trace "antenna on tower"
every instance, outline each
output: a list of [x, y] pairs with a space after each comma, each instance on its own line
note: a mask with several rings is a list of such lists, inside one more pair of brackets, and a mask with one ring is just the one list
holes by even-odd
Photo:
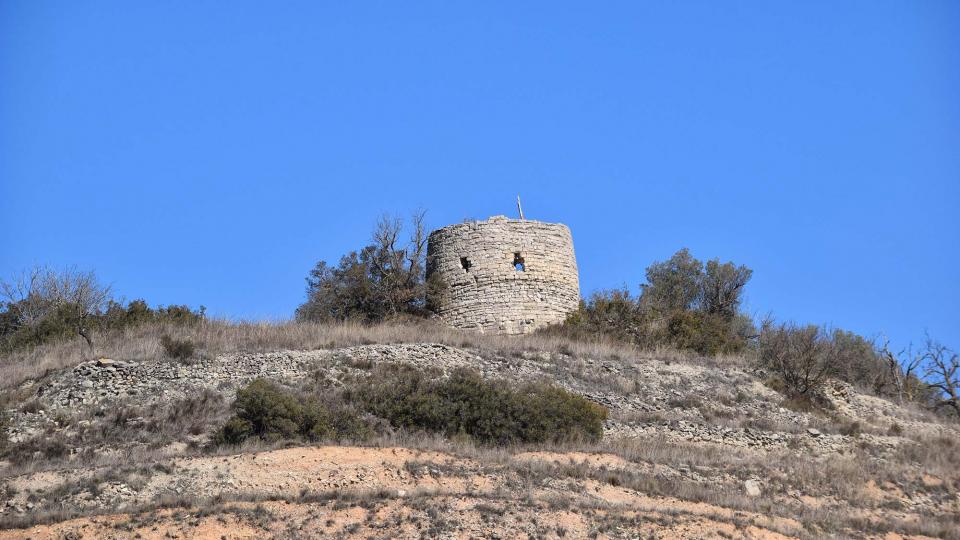
[[524, 217], [519, 194], [517, 197], [517, 205], [519, 213], [520, 219], [522, 220], [526, 219]]

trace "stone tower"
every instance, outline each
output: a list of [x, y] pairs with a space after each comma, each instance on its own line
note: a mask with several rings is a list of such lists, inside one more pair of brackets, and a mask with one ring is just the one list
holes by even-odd
[[568, 314], [576, 310], [580, 300], [578, 274], [571, 233], [566, 225], [527, 220], [516, 220], [497, 215], [486, 221], [470, 221], [441, 228], [429, 234], [427, 254], [427, 278], [440, 277], [445, 288], [429, 300], [445, 323], [455, 327], [504, 334], [529, 333], [542, 326], [562, 322]]

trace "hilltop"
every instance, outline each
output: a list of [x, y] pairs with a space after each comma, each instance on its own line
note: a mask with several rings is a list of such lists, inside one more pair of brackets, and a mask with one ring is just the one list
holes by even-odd
[[[39, 348], [4, 367], [9, 440], [1, 476], [4, 496], [1, 538], [30, 538], [461, 537], [712, 537], [716, 538], [923, 537], [956, 538], [960, 525], [960, 428], [914, 405], [877, 397], [834, 378], [821, 391], [816, 406], [787, 399], [747, 355], [708, 356], [538, 335], [510, 338], [463, 333], [426, 322], [372, 325], [236, 325], [208, 322], [188, 327], [137, 327], [115, 335], [100, 346], [108, 358], [87, 358], [76, 346], [63, 343]], [[259, 377], [291, 391], [330, 395], [386, 367], [400, 364], [440, 381], [464, 367], [497, 384], [548, 383], [607, 409], [601, 438], [492, 446], [470, 438], [398, 428], [382, 421], [364, 441], [249, 440], [238, 446], [216, 444], [215, 436], [229, 416], [237, 391]], [[199, 349], [187, 359], [170, 358], [159, 344], [160, 335], [192, 338]]]

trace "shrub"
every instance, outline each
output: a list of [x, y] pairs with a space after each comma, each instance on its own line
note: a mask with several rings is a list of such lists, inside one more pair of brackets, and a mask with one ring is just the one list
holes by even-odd
[[715, 355], [721, 353], [731, 353], [741, 351], [747, 345], [747, 333], [740, 330], [751, 327], [748, 320], [746, 325], [740, 326], [736, 323], [742, 323], [742, 319], [730, 319], [721, 315], [696, 311], [675, 311], [668, 316], [661, 340], [681, 350], [691, 350], [704, 355]]
[[703, 270], [702, 262], [692, 257], [687, 249], [683, 248], [674, 254], [669, 260], [662, 262], [655, 262], [646, 268], [646, 283], [641, 286], [643, 303], [648, 308], [663, 312], [695, 309], [702, 295], [701, 285]]
[[111, 299], [110, 287], [100, 284], [94, 272], [81, 272], [73, 268], [58, 271], [43, 267], [36, 267], [9, 281], [0, 279], [0, 352], [11, 352], [30, 348], [61, 339], [78, 336], [84, 339], [91, 351], [94, 349], [94, 331], [120, 329], [149, 322], [187, 323], [202, 320], [204, 316], [204, 307], [195, 312], [186, 306], [175, 306], [151, 308], [142, 300], [135, 300], [125, 306]]
[[[28, 349], [43, 344], [75, 335], [74, 311], [72, 306], [62, 305], [47, 312], [39, 319], [29, 323], [19, 323], [8, 325], [6, 335], [0, 336], [0, 350], [11, 351]], [[8, 306], [6, 313], [11, 314], [17, 309], [13, 306]]]
[[31, 438], [15, 444], [6, 444], [3, 453], [4, 458], [15, 464], [22, 464], [37, 460], [46, 460], [51, 461], [63, 458], [70, 455], [71, 447], [66, 444], [63, 434], [52, 434], [48, 431], [44, 435]]
[[195, 346], [193, 342], [187, 339], [176, 339], [172, 338], [168, 335], [164, 334], [160, 339], [161, 346], [168, 357], [180, 360], [185, 360], [193, 357], [195, 352]]
[[111, 296], [110, 287], [101, 284], [93, 271], [85, 272], [70, 267], [60, 271], [38, 266], [22, 273], [12, 281], [0, 280], [0, 298], [6, 301], [6, 309], [14, 313], [17, 324], [29, 328], [55, 314], [68, 324], [72, 331], [85, 340], [89, 348], [93, 351], [94, 346], [91, 335], [92, 323], [101, 314]]
[[313, 397], [301, 395], [285, 389], [263, 379], [256, 379], [237, 392], [237, 396], [232, 406], [234, 413], [215, 436], [217, 444], [238, 444], [249, 438], [256, 438], [266, 441], [275, 441], [285, 439], [303, 439], [311, 441], [330, 439], [366, 439], [372, 434], [372, 429], [353, 410], [338, 403], [322, 403]]
[[562, 326], [545, 328], [544, 333], [561, 334], [573, 339], [580, 340], [594, 338], [612, 338], [620, 341], [644, 344], [648, 341], [648, 322], [638, 303], [627, 289], [614, 289], [614, 290], [594, 292], [588, 300], [582, 300], [577, 311], [571, 314]]
[[201, 306], [196, 312], [185, 305], [158, 306], [152, 309], [143, 299], [137, 299], [129, 302], [126, 306], [116, 302], [111, 301], [102, 317], [99, 318], [99, 327], [106, 329], [120, 329], [150, 323], [196, 324], [205, 318], [206, 307]]
[[782, 385], [783, 392], [791, 397], [812, 395], [822, 388], [827, 379], [837, 371], [836, 351], [829, 337], [821, 328], [811, 325], [801, 327], [790, 324], [783, 324], [776, 326], [767, 323], [761, 332], [758, 361], [763, 368], [769, 369]]
[[404, 228], [403, 222], [398, 219], [382, 218], [374, 231], [372, 244], [343, 256], [336, 268], [323, 261], [318, 262], [307, 277], [307, 301], [296, 309], [296, 319], [304, 321], [356, 320], [374, 322], [402, 315], [427, 316], [427, 297], [439, 293], [442, 288], [435, 282], [428, 283], [425, 277], [426, 262], [425, 258], [426, 238], [423, 222], [423, 213], [413, 215], [411, 237], [404, 245], [398, 240]]
[[748, 268], [714, 260], [704, 263], [692, 257], [687, 249], [682, 249], [665, 262], [655, 262], [646, 269], [647, 282], [641, 285], [641, 296], [635, 300], [626, 289], [599, 292], [582, 302], [577, 312], [571, 314], [561, 327], [546, 329], [547, 333], [564, 335], [573, 339], [610, 338], [632, 343], [642, 348], [651, 348], [664, 345], [708, 355], [740, 352], [756, 332], [751, 319], [739, 312], [743, 289], [753, 272]]
[[543, 384], [514, 385], [503, 381], [486, 381], [476, 372], [462, 369], [454, 371], [447, 379], [432, 379], [424, 373], [405, 366], [382, 366], [352, 390], [352, 397], [373, 414], [385, 419], [396, 427], [444, 433], [448, 436], [466, 435], [483, 444], [500, 444], [554, 442], [573, 440], [598, 441], [602, 435], [603, 423], [607, 416], [606, 408], [560, 388]]
[[534, 383], [513, 391], [513, 397], [521, 402], [516, 416], [520, 421], [519, 438], [525, 442], [584, 440], [595, 442], [599, 441], [603, 434], [603, 424], [609, 414], [606, 408], [561, 388], [546, 384]]
[[[768, 370], [775, 378], [771, 386], [792, 398], [802, 394], [818, 400], [820, 389], [828, 378], [839, 379], [880, 396], [897, 397], [929, 405], [938, 398], [933, 390], [940, 388], [950, 389], [949, 385], [934, 383], [929, 370], [935, 349], [930, 346], [915, 355], [909, 349], [895, 355], [884, 346], [878, 348], [875, 343], [852, 332], [811, 325], [775, 324], [770, 320], [763, 324], [760, 335], [758, 361], [759, 367]], [[951, 366], [944, 362], [945, 373], [958, 373], [960, 369], [951, 371]], [[922, 380], [917, 374], [917, 370], [928, 369]]]

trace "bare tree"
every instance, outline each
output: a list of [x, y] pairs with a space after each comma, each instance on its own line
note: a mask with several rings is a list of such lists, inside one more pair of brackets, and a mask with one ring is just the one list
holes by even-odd
[[399, 238], [404, 228], [403, 220], [397, 217], [383, 216], [379, 221], [373, 233], [373, 255], [371, 259], [371, 271], [374, 283], [385, 304], [384, 308], [387, 314], [394, 315], [404, 311], [423, 297], [426, 238], [424, 223], [424, 211], [419, 211], [411, 217], [410, 236], [405, 245], [398, 246]]
[[94, 347], [89, 326], [90, 319], [103, 311], [111, 297], [111, 288], [100, 283], [93, 271], [80, 271], [72, 266], [58, 272], [42, 265], [23, 272], [12, 281], [0, 281], [0, 292], [10, 308], [16, 312], [19, 324], [27, 326], [35, 325], [58, 310], [66, 310], [72, 327], [84, 340], [92, 351]]
[[903, 349], [894, 354], [889, 350], [889, 340], [885, 339], [883, 346], [879, 348], [878, 353], [885, 362], [889, 379], [891, 380], [899, 403], [903, 404], [905, 396], [908, 401], [913, 401], [918, 397], [919, 383], [918, 373], [923, 365], [924, 355], [920, 354], [914, 354], [912, 346]]
[[85, 272], [79, 272], [75, 268], [54, 274], [56, 281], [56, 291], [58, 302], [70, 306], [75, 315], [74, 322], [78, 334], [86, 340], [91, 352], [94, 348], [88, 325], [90, 316], [101, 313], [111, 296], [110, 286], [101, 285], [93, 271]]
[[8, 307], [14, 314], [19, 325], [31, 325], [35, 324], [48, 314], [52, 306], [52, 301], [46, 287], [50, 281], [48, 277], [52, 272], [48, 267], [36, 266], [21, 272], [10, 280], [0, 279], [0, 298], [7, 303]]
[[810, 396], [822, 387], [829, 377], [835, 373], [837, 365], [837, 351], [826, 333], [820, 328], [814, 325], [800, 327], [790, 324], [782, 324], [778, 326], [767, 324], [761, 331], [759, 347], [759, 358], [761, 365], [771, 370], [783, 383], [787, 391], [791, 394], [801, 396]]
[[956, 414], [960, 417], [960, 357], [953, 351], [928, 337], [922, 358], [925, 366], [925, 376], [929, 387], [938, 391], [938, 395], [934, 399], [933, 408], [938, 409], [945, 407], [951, 407]]

